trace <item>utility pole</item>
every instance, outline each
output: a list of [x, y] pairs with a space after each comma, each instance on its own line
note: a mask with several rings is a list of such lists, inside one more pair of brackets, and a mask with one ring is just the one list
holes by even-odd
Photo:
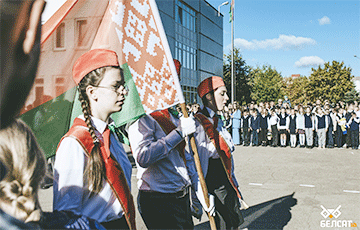
[[232, 39], [231, 43], [232, 47], [231, 52], [231, 103], [234, 103], [234, 4], [235, 0], [232, 0], [231, 7], [231, 13], [232, 11], [231, 18], [231, 39]]

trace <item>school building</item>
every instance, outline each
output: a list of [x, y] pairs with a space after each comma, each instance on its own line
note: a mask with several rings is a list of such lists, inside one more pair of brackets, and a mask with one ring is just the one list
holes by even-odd
[[[212, 75], [222, 76], [223, 54], [223, 15], [218, 16], [216, 9], [204, 0], [156, 0], [156, 1], [167, 37], [173, 58], [177, 59], [182, 63], [181, 76], [181, 82], [186, 102], [200, 102], [196, 90], [199, 83], [204, 79]], [[75, 87], [71, 77], [72, 66], [76, 59], [89, 49], [95, 37], [95, 33], [89, 32], [91, 27], [98, 27], [101, 22], [102, 16], [107, 7], [108, 1], [83, 1], [72, 8], [70, 12], [46, 41], [42, 44], [41, 55], [37, 77], [26, 104], [25, 110], [29, 110], [68, 91], [71, 87]], [[72, 94], [64, 94], [65, 99]]]
[[173, 57], [182, 63], [181, 76], [181, 82], [186, 102], [198, 102], [196, 89], [200, 82], [204, 79], [211, 76], [223, 76], [223, 15], [219, 17], [216, 9], [204, 0], [156, 0], [158, 7]]

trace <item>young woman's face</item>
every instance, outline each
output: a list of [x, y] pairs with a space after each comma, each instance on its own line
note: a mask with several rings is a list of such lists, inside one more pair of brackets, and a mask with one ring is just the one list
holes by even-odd
[[302, 114], [304, 113], [304, 111], [303, 107], [300, 107], [299, 109], [299, 113]]
[[120, 111], [124, 102], [127, 91], [124, 86], [124, 80], [123, 76], [118, 68], [109, 68], [105, 73], [103, 78], [97, 87], [98, 93], [98, 103], [101, 108], [105, 112], [109, 113], [109, 114]]
[[[216, 106], [218, 110], [219, 111], [223, 110], [224, 107], [229, 98], [227, 94], [227, 91], [225, 86], [220, 86], [222, 87], [217, 88], [214, 93], [214, 97], [216, 104]], [[229, 108], [230, 110], [230, 107]]]

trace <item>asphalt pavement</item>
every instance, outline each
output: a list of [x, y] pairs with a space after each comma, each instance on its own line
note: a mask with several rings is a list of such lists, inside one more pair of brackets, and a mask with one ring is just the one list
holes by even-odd
[[[235, 169], [235, 174], [239, 183], [242, 194], [246, 202], [250, 207], [242, 212], [245, 220], [240, 229], [290, 229], [360, 229], [360, 150], [344, 149], [313, 149], [295, 148], [249, 147], [237, 146], [234, 153]], [[41, 206], [44, 211], [52, 211], [52, 188], [41, 190], [39, 195]], [[208, 219], [204, 214], [200, 222], [194, 219], [195, 229], [209, 229]], [[136, 185], [136, 168], [134, 167], [132, 179], [132, 193], [136, 201], [138, 191]], [[138, 212], [136, 218], [138, 230], [146, 228]]]

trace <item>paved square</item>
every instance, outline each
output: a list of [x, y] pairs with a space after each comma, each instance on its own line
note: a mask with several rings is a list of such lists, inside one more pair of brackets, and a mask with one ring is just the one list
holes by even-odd
[[[234, 153], [235, 171], [243, 196], [250, 208], [243, 211], [245, 223], [240, 227], [250, 229], [325, 229], [327, 222], [331, 225], [328, 229], [360, 229], [360, 151], [349, 149], [309, 149], [295, 148], [249, 147], [237, 146]], [[49, 212], [52, 208], [52, 188], [40, 191], [40, 201], [44, 210]], [[204, 214], [201, 222], [195, 221], [196, 229], [209, 228], [207, 218]], [[136, 199], [138, 191], [136, 185], [136, 169], [133, 169], [132, 186], [132, 193]], [[145, 225], [137, 212], [137, 229], [145, 229]], [[322, 205], [328, 212], [333, 211], [333, 217], [324, 218], [321, 214], [323, 210]], [[357, 227], [345, 228], [345, 221], [351, 221], [357, 224]], [[341, 214], [336, 218], [335, 210], [340, 206]], [[323, 222], [325, 227], [320, 227]]]

